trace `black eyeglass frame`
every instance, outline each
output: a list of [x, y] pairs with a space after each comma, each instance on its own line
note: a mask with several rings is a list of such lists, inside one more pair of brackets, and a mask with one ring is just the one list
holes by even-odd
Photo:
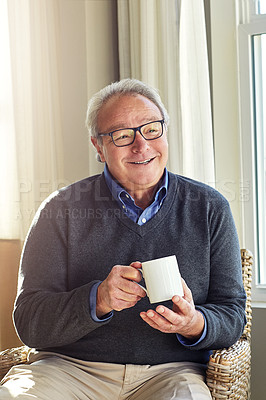
[[[134, 143], [136, 136], [136, 132], [138, 131], [144, 139], [148, 141], [155, 140], [159, 138], [163, 135], [164, 131], [164, 119], [160, 120], [152, 121], [149, 122], [134, 128], [125, 128], [117, 129], [111, 132], [105, 133], [98, 133], [98, 136], [110, 136], [112, 140], [112, 141], [116, 147], [125, 147], [130, 145]], [[162, 127], [162, 133], [158, 136], [154, 138], [148, 139], [145, 138], [141, 131], [141, 128], [145, 126], [156, 122], [160, 122]], [[124, 131], [122, 130], [133, 130], [134, 132], [134, 134], [133, 139], [131, 143], [127, 144], [120, 145], [116, 144], [113, 138], [113, 133], [120, 131]]]

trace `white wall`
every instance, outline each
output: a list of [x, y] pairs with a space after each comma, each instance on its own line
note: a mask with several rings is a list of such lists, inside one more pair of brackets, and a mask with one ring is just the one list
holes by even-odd
[[64, 178], [70, 182], [80, 179], [88, 175], [89, 162], [88, 155], [87, 136], [84, 122], [86, 113], [87, 93], [86, 55], [85, 14], [85, 6], [83, 1], [68, 1], [60, 0], [60, 33], [61, 31], [59, 50], [60, 54], [61, 80], [60, 82], [62, 105], [61, 113], [62, 117], [63, 141], [64, 151]]
[[[85, 1], [86, 7], [86, 20], [87, 30], [86, 34], [87, 44], [87, 98], [89, 99], [93, 94], [112, 81], [116, 81], [119, 77], [118, 56], [117, 18], [116, 0], [89, 0]], [[90, 145], [90, 156], [89, 158], [90, 174], [98, 173], [104, 167], [98, 162], [95, 163], [95, 153]]]
[[60, 15], [61, 33], [59, 50], [61, 57], [61, 86], [63, 139], [65, 167], [64, 175], [66, 183], [75, 181], [102, 171], [103, 166], [95, 160], [95, 153], [88, 139], [85, 123], [87, 103], [91, 95], [109, 83], [118, 79], [117, 35], [116, 18], [116, 0], [67, 0], [60, 0]]
[[236, 37], [235, 8], [234, 1], [228, 0], [216, 0], [211, 3], [211, 20], [212, 64], [213, 104], [213, 119], [214, 133], [215, 155], [216, 179], [216, 187], [229, 201], [235, 220], [239, 236], [241, 243], [242, 233], [242, 227], [240, 201], [240, 194], [241, 180], [239, 143], [238, 114], [237, 69], [237, 48]]

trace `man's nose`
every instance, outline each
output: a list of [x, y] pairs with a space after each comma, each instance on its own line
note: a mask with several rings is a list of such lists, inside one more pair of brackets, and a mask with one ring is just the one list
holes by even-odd
[[135, 151], [141, 151], [149, 147], [148, 141], [142, 136], [139, 130], [137, 130], [136, 133], [135, 139], [132, 145], [132, 150]]

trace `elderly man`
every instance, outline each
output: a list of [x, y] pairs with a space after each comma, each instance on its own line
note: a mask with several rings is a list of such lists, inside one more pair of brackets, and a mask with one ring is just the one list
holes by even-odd
[[[95, 95], [88, 104], [87, 123], [99, 159], [105, 163], [104, 173], [82, 180], [51, 195], [40, 208], [34, 220], [23, 250], [18, 291], [14, 313], [14, 321], [21, 340], [33, 349], [28, 365], [14, 367], [5, 378], [0, 389], [0, 399], [35, 399], [52, 400], [89, 399], [93, 400], [114, 399], [149, 400], [185, 399], [211, 399], [210, 394], [204, 380], [205, 367], [211, 349], [229, 346], [239, 338], [245, 324], [245, 294], [242, 284], [238, 239], [228, 203], [218, 192], [204, 184], [168, 172], [166, 168], [168, 149], [167, 135], [168, 115], [156, 90], [137, 80], [126, 79], [107, 86]], [[183, 280], [184, 297], [175, 295], [171, 300], [154, 305], [150, 305], [145, 292], [138, 284], [142, 278], [140, 271], [141, 262], [169, 255], [176, 255]]]

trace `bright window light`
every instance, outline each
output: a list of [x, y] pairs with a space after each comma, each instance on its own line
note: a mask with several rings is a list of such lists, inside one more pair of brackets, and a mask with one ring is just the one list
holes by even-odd
[[257, 214], [257, 232], [258, 238], [259, 270], [259, 284], [264, 285], [266, 284], [266, 207], [266, 32], [265, 34], [255, 35], [253, 37], [253, 55], [254, 69], [253, 73], [254, 81], [255, 102], [254, 106], [255, 122], [255, 142], [256, 164], [256, 180]]
[[12, 232], [8, 229], [11, 219], [14, 219], [15, 211], [13, 207], [15, 198], [17, 197], [17, 192], [15, 184], [17, 180], [16, 157], [15, 132], [13, 106], [12, 80], [11, 71], [11, 62], [9, 36], [8, 17], [7, 0], [0, 0], [0, 46], [1, 52], [0, 75], [0, 180], [1, 184], [0, 197], [1, 216], [0, 221], [0, 239], [11, 239], [13, 234], [17, 236], [17, 232]]
[[258, 14], [266, 14], [266, 0], [258, 0]]

